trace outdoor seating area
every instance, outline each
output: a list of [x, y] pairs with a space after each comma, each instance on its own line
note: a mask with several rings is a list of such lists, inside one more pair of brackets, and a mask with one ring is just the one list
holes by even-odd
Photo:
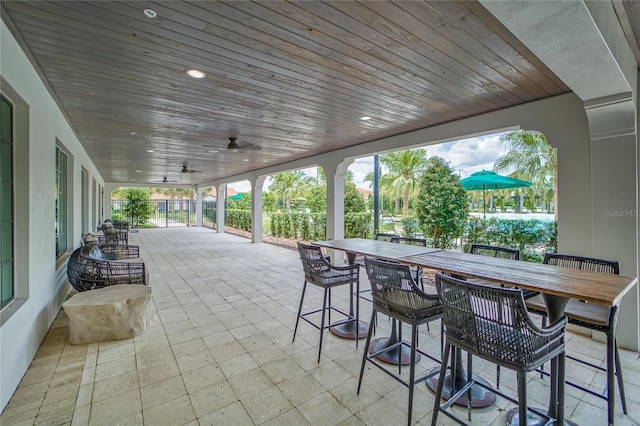
[[[367, 362], [358, 391], [365, 346], [323, 330], [322, 355], [318, 363], [318, 330], [302, 320], [292, 341], [304, 278], [299, 252], [267, 244], [252, 244], [249, 240], [203, 228], [143, 229], [134, 236], [150, 276], [154, 312], [160, 317], [142, 334], [121, 340], [75, 345], [69, 343], [69, 319], [64, 311], [60, 312], [21, 383], [0, 418], [1, 425], [34, 424], [143, 424], [342, 425], [352, 424], [383, 425], [404, 423], [410, 415], [413, 424], [430, 424], [435, 403], [434, 392], [421, 382], [415, 386], [411, 415], [408, 410], [408, 388]], [[564, 415], [575, 424], [607, 424], [607, 402], [579, 389], [567, 386], [564, 401]], [[632, 380], [640, 374], [639, 354], [621, 349], [618, 354], [624, 374], [628, 416], [617, 404], [614, 419], [616, 425], [636, 425], [640, 408], [640, 386]], [[595, 364], [605, 364], [606, 344], [567, 330], [564, 339], [567, 355], [592, 358]], [[607, 373], [566, 360], [566, 378], [590, 388], [605, 389]], [[472, 425], [504, 424], [505, 412], [518, 406], [500, 398], [493, 405], [472, 410]], [[533, 372], [525, 375], [529, 407], [546, 407], [549, 402], [549, 379]], [[434, 317], [432, 327], [417, 328], [419, 348], [435, 359], [441, 359], [440, 320]], [[502, 369], [501, 392], [517, 397], [517, 375], [512, 369]], [[474, 356], [473, 373], [495, 382], [495, 364]], [[441, 364], [424, 355], [415, 364], [415, 377], [423, 377]], [[348, 311], [351, 297], [344, 286], [333, 292], [332, 304]], [[307, 291], [303, 305], [308, 308], [322, 307], [323, 291]], [[390, 336], [393, 323], [380, 314], [374, 337]], [[359, 308], [361, 319], [372, 316], [372, 303], [363, 301]], [[454, 406], [446, 410], [463, 419], [468, 415], [466, 406]], [[362, 272], [358, 280], [362, 289], [369, 288], [368, 277]], [[409, 383], [411, 368], [402, 368], [399, 377]], [[455, 421], [440, 415], [437, 424], [452, 425]], [[408, 245], [401, 250], [418, 250]]]

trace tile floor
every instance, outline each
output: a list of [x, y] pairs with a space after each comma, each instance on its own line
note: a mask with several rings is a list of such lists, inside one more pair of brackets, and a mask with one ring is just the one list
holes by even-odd
[[[406, 423], [407, 389], [368, 364], [359, 396], [356, 390], [364, 340], [357, 350], [354, 342], [326, 334], [321, 362], [317, 363], [318, 331], [302, 321], [295, 342], [291, 340], [303, 279], [298, 253], [266, 244], [251, 244], [248, 240], [202, 228], [147, 229], [131, 235], [132, 244], [138, 244], [151, 275], [154, 301], [158, 316], [152, 328], [132, 339], [74, 346], [68, 343], [68, 321], [63, 311], [59, 314], [22, 381], [0, 418], [1, 425], [382, 425]], [[629, 414], [624, 416], [618, 402], [616, 425], [640, 425], [640, 362], [636, 353], [622, 350]], [[567, 417], [581, 425], [606, 425], [605, 401], [568, 387], [566, 401]], [[434, 397], [423, 383], [416, 387], [413, 423], [430, 424]], [[603, 363], [604, 345], [580, 335], [567, 333], [568, 348]], [[501, 424], [509, 404], [499, 398], [495, 406], [473, 411], [473, 425]], [[529, 377], [529, 404], [544, 407], [549, 397], [546, 382], [533, 373]], [[603, 388], [606, 376], [569, 362], [568, 377]], [[421, 328], [420, 346], [432, 354], [439, 353], [439, 324], [432, 324], [431, 331]], [[474, 371], [493, 381], [496, 367], [475, 361]], [[503, 368], [502, 389], [515, 394], [515, 375]], [[312, 287], [307, 291], [306, 306], [320, 306], [321, 291]], [[338, 305], [347, 306], [348, 292], [338, 288], [334, 293]], [[377, 335], [388, 333], [389, 322], [381, 316]], [[423, 357], [418, 366], [422, 372], [436, 364]], [[371, 310], [364, 301], [361, 315], [368, 320]], [[454, 424], [441, 414], [439, 424]], [[365, 272], [361, 270], [362, 285], [368, 285]]]

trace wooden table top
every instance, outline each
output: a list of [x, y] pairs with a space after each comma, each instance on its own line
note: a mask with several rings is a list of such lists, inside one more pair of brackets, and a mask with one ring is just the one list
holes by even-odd
[[372, 240], [359, 238], [352, 238], [352, 239], [320, 241], [312, 242], [316, 245], [327, 248], [390, 260], [397, 260], [411, 256], [441, 251], [441, 249], [403, 244], [393, 243], [385, 241]]
[[620, 303], [625, 294], [637, 284], [637, 279], [620, 275], [593, 272], [536, 263], [484, 256], [426, 247], [421, 247], [364, 239], [345, 239], [328, 241], [316, 242], [320, 246], [368, 256], [377, 257], [440, 271], [489, 280], [494, 282], [562, 297], [573, 298], [608, 306], [614, 306]]

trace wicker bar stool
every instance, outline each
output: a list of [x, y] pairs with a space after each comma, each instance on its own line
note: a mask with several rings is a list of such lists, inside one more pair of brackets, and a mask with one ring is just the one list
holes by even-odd
[[[477, 244], [472, 244], [469, 253], [485, 256], [502, 258], [514, 260], [520, 260], [520, 250], [512, 248], [500, 246]], [[498, 285], [488, 281], [473, 278], [466, 280], [472, 283], [493, 286]], [[522, 290], [524, 298], [527, 299], [540, 293], [534, 291], [524, 289], [526, 290]], [[500, 366], [499, 363], [496, 367], [496, 388], [500, 388]]]
[[[359, 265], [335, 266], [329, 263], [318, 246], [298, 242], [298, 249], [302, 263], [305, 277], [292, 341], [295, 341], [299, 320], [302, 319], [321, 331], [320, 335], [318, 353], [318, 363], [320, 359], [324, 330], [333, 327], [355, 320], [357, 325], [359, 318], [359, 306], [355, 309], [355, 317], [331, 304], [331, 288], [338, 286], [352, 284], [359, 285]], [[307, 283], [324, 289], [322, 308], [309, 311], [303, 313], [302, 310]], [[331, 324], [330, 316], [332, 310], [344, 315], [345, 319]], [[320, 326], [306, 317], [317, 313], [321, 313]], [[328, 318], [329, 325], [325, 325], [325, 315], [328, 311]], [[355, 339], [357, 348], [358, 339]]]
[[[570, 323], [584, 327], [588, 329], [603, 332], [606, 336], [606, 368], [602, 367], [585, 360], [567, 354], [567, 358], [607, 373], [607, 382], [606, 393], [603, 394], [570, 381], [566, 384], [608, 401], [608, 422], [613, 425], [615, 413], [615, 381], [616, 375], [623, 411], [627, 415], [627, 409], [622, 370], [615, 332], [618, 314], [618, 306], [608, 307], [591, 303], [587, 303], [574, 299], [570, 299], [565, 309], [565, 315]], [[619, 262], [596, 258], [554, 253], [546, 253], [544, 258], [543, 263], [569, 268], [614, 274], [620, 274]], [[546, 307], [541, 295], [527, 300], [527, 307], [530, 311], [546, 315]], [[546, 316], [543, 321], [543, 327], [546, 322]]]
[[[465, 424], [447, 410], [456, 400], [465, 395], [471, 400], [470, 389], [475, 382], [472, 377], [472, 355], [516, 371], [518, 383], [518, 401], [492, 389], [496, 393], [519, 406], [519, 424], [523, 426], [527, 424], [527, 411], [531, 411], [544, 418], [550, 423], [553, 419], [546, 415], [527, 408], [526, 373], [536, 369], [549, 360], [558, 358], [558, 377], [556, 418], [564, 418], [564, 336], [567, 319], [563, 317], [547, 328], [539, 328], [529, 317], [521, 290], [515, 289], [478, 285], [437, 273], [436, 278], [436, 285], [443, 308], [443, 319], [446, 341], [440, 377], [445, 377], [449, 355], [454, 356], [451, 349], [467, 351], [467, 384], [459, 390], [444, 404], [440, 404], [444, 384], [444, 380], [439, 380], [431, 424], [435, 425], [440, 411], [460, 424]], [[468, 403], [468, 420], [471, 421], [471, 409]], [[481, 382], [476, 384], [485, 387]]]
[[[416, 353], [420, 354], [440, 363], [440, 360], [417, 348], [417, 342], [418, 326], [440, 318], [442, 314], [442, 307], [436, 294], [427, 294], [420, 290], [413, 279], [409, 266], [381, 260], [372, 259], [367, 257], [365, 261], [365, 265], [372, 289], [373, 307], [369, 331], [363, 355], [357, 391], [359, 395], [366, 363], [370, 362], [401, 383], [409, 388], [408, 415], [408, 424], [411, 425], [414, 386], [435, 374], [434, 372], [418, 379], [415, 379]], [[410, 362], [409, 382], [400, 378], [402, 363], [398, 362], [398, 375], [388, 369], [375, 358], [380, 354], [399, 349], [408, 343], [403, 342], [401, 332], [398, 342], [369, 355], [368, 350], [371, 341], [374, 318], [377, 312], [387, 315], [394, 320], [411, 325]]]

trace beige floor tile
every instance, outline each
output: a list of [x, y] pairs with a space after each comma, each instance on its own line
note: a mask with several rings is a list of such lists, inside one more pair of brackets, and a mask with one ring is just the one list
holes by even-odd
[[215, 364], [215, 360], [211, 354], [208, 350], [206, 350], [176, 358], [180, 372], [183, 374], [190, 371], [204, 367]]
[[277, 386], [289, 401], [296, 407], [304, 403], [325, 392], [324, 387], [317, 382], [310, 374], [306, 373], [285, 380], [277, 384]]
[[16, 412], [8, 412], [5, 410], [0, 417], [0, 423], [4, 426], [14, 425], [21, 424], [34, 424], [39, 410], [39, 406], [36, 408], [32, 408]]
[[270, 345], [249, 352], [249, 353], [256, 363], [260, 366], [264, 366], [276, 361], [286, 358], [288, 355], [277, 346], [273, 344], [268, 344]]
[[399, 409], [389, 401], [383, 398], [356, 413], [357, 417], [363, 422], [368, 425], [375, 425], [398, 424], [402, 423], [406, 425], [406, 413]]
[[171, 348], [176, 358], [206, 350], [208, 350], [201, 338], [199, 336], [195, 339], [172, 345], [171, 344]]
[[253, 359], [247, 352], [243, 354], [219, 362], [218, 364], [220, 368], [228, 379], [233, 377], [256, 369], [258, 366]]
[[89, 404], [81, 407], [77, 407], [73, 414], [72, 420], [71, 422], [71, 426], [83, 426], [89, 424], [91, 408]]
[[334, 362], [326, 363], [311, 371], [310, 374], [326, 389], [331, 389], [338, 386], [351, 378], [351, 374]]
[[154, 406], [167, 402], [187, 394], [181, 375], [168, 379], [140, 388], [143, 409], [147, 409]]
[[321, 394], [297, 407], [298, 409], [310, 424], [336, 425], [341, 423], [352, 415], [351, 411], [337, 400], [328, 392], [325, 392]]
[[[217, 362], [222, 362], [226, 360], [246, 353], [246, 349], [237, 341], [233, 341], [220, 344], [211, 344], [207, 343], [211, 354]], [[203, 340], [207, 339], [205, 337]]]
[[170, 345], [166, 335], [163, 334], [159, 336], [139, 341], [134, 342], [136, 354], [140, 354], [145, 352], [156, 351], [168, 348], [170, 348]]
[[187, 390], [190, 394], [191, 393], [200, 389], [208, 387], [226, 379], [220, 368], [215, 364], [210, 364], [210, 365], [181, 374]]
[[198, 332], [196, 328], [191, 328], [189, 329], [183, 330], [166, 335], [167, 338], [170, 345], [175, 345], [184, 342], [196, 339], [201, 337]]
[[262, 426], [298, 426], [311, 425], [297, 409], [293, 409], [289, 411], [262, 424]]
[[138, 375], [137, 371], [130, 371], [130, 372], [115, 376], [95, 383], [93, 389], [93, 401], [97, 402], [114, 397], [124, 392], [127, 392], [139, 389], [138, 379]]
[[254, 424], [261, 424], [274, 418], [294, 408], [275, 385], [270, 388], [248, 396], [241, 400], [242, 403]]
[[142, 353], [136, 355], [135, 359], [137, 368], [144, 368], [157, 363], [160, 363], [172, 360], [176, 360], [170, 347], [169, 347], [161, 349]]
[[365, 384], [361, 385], [360, 394], [357, 393], [358, 379], [354, 377], [333, 388], [329, 392], [353, 413], [356, 413], [380, 399], [380, 395], [376, 391]]
[[140, 388], [148, 385], [174, 377], [180, 374], [177, 363], [173, 358], [152, 364], [142, 368], [137, 369]]
[[305, 372], [296, 362], [289, 358], [285, 358], [262, 367], [265, 372], [271, 379], [276, 385], [286, 380], [301, 374]]
[[194, 411], [188, 396], [183, 396], [143, 410], [144, 424], [152, 426], [161, 425], [183, 425], [196, 419]]
[[248, 396], [270, 388], [274, 385], [270, 378], [259, 368], [231, 377], [228, 380], [240, 400]]
[[230, 384], [226, 381], [222, 381], [208, 387], [200, 389], [189, 394], [190, 400], [198, 418], [199, 418], [234, 403], [238, 401], [239, 399], [234, 392]]
[[133, 342], [128, 342], [128, 343], [113, 347], [109, 347], [103, 350], [101, 345], [98, 353], [98, 357], [97, 361], [98, 365], [114, 361], [133, 356], [135, 355], [135, 350]]
[[122, 358], [112, 361], [99, 364], [95, 367], [95, 381], [97, 382], [108, 379], [112, 377], [131, 372], [136, 370], [136, 360], [135, 356], [127, 356], [129, 357]]
[[55, 419], [59, 420], [58, 424], [69, 422], [71, 421], [75, 407], [76, 396], [46, 405], [43, 405], [38, 412], [36, 420], [36, 424], [43, 423]]
[[202, 426], [237, 425], [251, 425], [252, 421], [244, 408], [240, 402], [234, 403], [224, 407], [199, 418], [199, 425]]

